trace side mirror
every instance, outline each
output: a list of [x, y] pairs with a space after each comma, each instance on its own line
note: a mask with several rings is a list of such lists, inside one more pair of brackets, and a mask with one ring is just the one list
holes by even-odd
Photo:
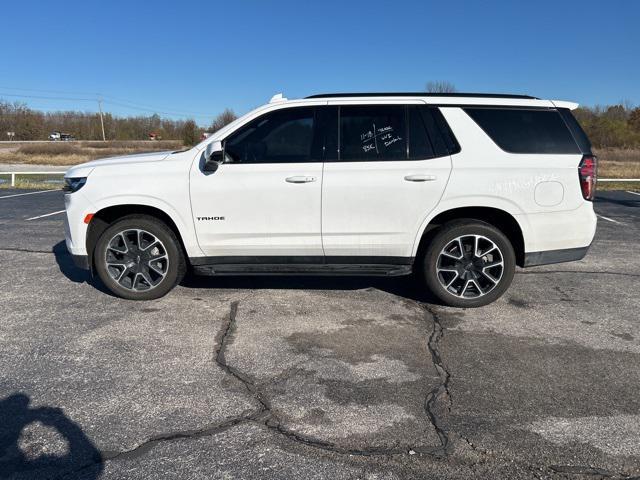
[[203, 171], [208, 172], [215, 172], [224, 160], [222, 145], [220, 141], [216, 141], [208, 144], [205, 149]]

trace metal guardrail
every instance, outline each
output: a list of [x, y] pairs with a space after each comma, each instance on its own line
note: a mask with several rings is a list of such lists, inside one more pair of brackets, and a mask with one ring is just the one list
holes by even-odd
[[29, 171], [31, 172], [23, 171], [14, 171], [10, 172], [0, 172], [0, 177], [5, 175], [11, 177], [11, 186], [14, 187], [16, 182], [15, 181], [17, 175], [32, 175], [47, 176], [51, 175], [52, 176], [57, 175], [64, 176], [65, 171]]
[[604, 179], [599, 178], [598, 177], [597, 182], [640, 182], [640, 179], [608, 179], [604, 178]]

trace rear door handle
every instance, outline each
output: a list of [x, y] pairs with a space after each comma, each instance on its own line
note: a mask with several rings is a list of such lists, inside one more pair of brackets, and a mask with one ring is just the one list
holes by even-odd
[[404, 177], [405, 182], [406, 181], [419, 182], [434, 181], [438, 178], [434, 175], [418, 174], [414, 174], [412, 175], [408, 175]]
[[291, 183], [308, 183], [316, 181], [316, 177], [310, 176], [292, 176], [286, 178], [286, 182]]

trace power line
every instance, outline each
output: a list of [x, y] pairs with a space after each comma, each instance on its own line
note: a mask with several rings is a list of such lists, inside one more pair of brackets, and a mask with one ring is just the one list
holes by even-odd
[[89, 98], [67, 97], [57, 97], [34, 95], [27, 95], [4, 93], [0, 93], [0, 95], [5, 96], [11, 97], [26, 98], [45, 99], [54, 100], [77, 101], [90, 101], [95, 102], [97, 98]]
[[[75, 101], [85, 101], [103, 103], [114, 105], [126, 108], [151, 113], [189, 118], [204, 118], [209, 119], [213, 117], [213, 115], [180, 113], [171, 111], [164, 111], [151, 108], [147, 108], [139, 107], [109, 100], [100, 100], [100, 97], [94, 98], [60, 97], [53, 97], [34, 95], [25, 95], [9, 94], [0, 92], [0, 96], [16, 97], [21, 98], [43, 99], [50, 100]], [[98, 105], [98, 110], [100, 110], [100, 105]]]
[[[109, 95], [105, 95], [98, 93], [76, 92], [57, 90], [31, 89], [18, 88], [12, 87], [0, 86], [0, 89], [9, 90], [50, 93], [56, 93], [76, 95], [93, 95], [107, 99], [111, 99], [115, 100], [104, 100], [104, 103], [110, 103], [114, 105], [145, 111], [159, 113], [166, 115], [171, 115], [187, 117], [211, 118], [213, 115], [210, 113], [184, 111], [160, 108], [131, 101]], [[0, 93], [0, 95], [23, 98], [31, 98], [57, 100], [97, 101], [97, 98], [61, 97], [57, 97], [34, 95], [15, 94], [5, 93]]]
[[151, 108], [147, 108], [134, 106], [125, 104], [120, 102], [115, 102], [111, 100], [104, 100], [104, 103], [123, 107], [128, 108], [135, 110], [158, 114], [179, 116], [189, 118], [189, 117], [202, 118], [211, 118], [214, 116], [211, 114], [207, 115], [205, 114], [192, 114], [180, 113], [168, 111], [163, 111]]
[[[131, 106], [134, 106], [142, 108], [156, 109], [156, 107], [147, 104], [143, 104], [108, 95], [102, 95], [102, 97], [120, 102], [123, 102]], [[160, 108], [159, 110], [166, 110], [172, 113], [188, 115], [194, 115], [211, 116], [211, 113], [186, 111], [169, 109]]]
[[56, 90], [33, 89], [1, 86], [0, 85], [0, 89], [7, 90], [25, 91], [30, 92], [54, 93], [68, 94], [77, 95], [99, 95], [99, 93], [91, 92], [77, 92]]

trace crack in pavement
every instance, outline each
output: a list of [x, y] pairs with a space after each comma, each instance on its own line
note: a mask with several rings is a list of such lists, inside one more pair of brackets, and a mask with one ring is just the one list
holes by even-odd
[[450, 413], [452, 404], [449, 389], [450, 374], [445, 366], [440, 353], [439, 341], [443, 338], [444, 332], [438, 313], [430, 307], [418, 301], [419, 306], [432, 317], [433, 325], [433, 329], [427, 344], [432, 360], [434, 366], [440, 378], [440, 383], [427, 394], [424, 405], [425, 411], [433, 426], [439, 438], [441, 446], [430, 452], [438, 456], [445, 456], [449, 454], [453, 451], [453, 445], [450, 438], [449, 429], [441, 415], [443, 413], [439, 407], [440, 400], [445, 398], [447, 413]]
[[34, 253], [38, 253], [53, 254], [54, 252], [50, 250], [39, 250], [22, 248], [14, 247], [16, 248], [10, 247], [1, 247], [0, 251], [13, 252]]
[[216, 342], [217, 346], [215, 353], [215, 362], [227, 373], [241, 382], [246, 389], [259, 403], [261, 407], [257, 414], [260, 415], [271, 411], [271, 406], [269, 402], [251, 379], [236, 368], [229, 365], [226, 360], [225, 353], [229, 342], [229, 338], [235, 330], [236, 322], [236, 318], [240, 301], [235, 301], [231, 303], [229, 315], [219, 334]]
[[609, 479], [632, 480], [636, 480], [640, 479], [640, 476], [632, 476], [625, 474], [618, 473], [596, 467], [579, 465], [552, 465], [549, 467], [553, 472], [569, 475], [576, 475], [587, 476], [599, 479]]
[[[241, 383], [247, 391], [260, 405], [257, 409], [199, 429], [163, 433], [152, 437], [130, 449], [122, 451], [102, 451], [100, 456], [72, 470], [52, 477], [56, 479], [72, 478], [90, 469], [110, 461], [131, 460], [144, 455], [161, 443], [172, 442], [214, 436], [244, 424], [251, 423], [267, 429], [297, 444], [341, 455], [372, 457], [373, 456], [396, 456], [417, 453], [429, 455], [440, 458], [449, 456], [454, 450], [454, 438], [462, 440], [473, 450], [481, 454], [486, 453], [464, 436], [450, 430], [446, 417], [452, 410], [452, 401], [449, 385], [451, 375], [446, 367], [440, 351], [440, 344], [445, 332], [440, 315], [433, 307], [420, 302], [416, 302], [425, 314], [425, 321], [429, 316], [433, 323], [433, 328], [426, 344], [434, 366], [440, 378], [440, 383], [427, 393], [424, 403], [424, 409], [440, 440], [440, 446], [401, 448], [375, 447], [363, 449], [350, 449], [325, 441], [298, 433], [284, 427], [258, 383], [237, 368], [227, 362], [225, 354], [231, 344], [237, 326], [236, 322], [240, 301], [234, 301], [215, 340], [214, 360], [218, 366]], [[567, 475], [581, 475], [595, 478], [619, 480], [640, 480], [640, 477], [623, 474], [589, 466], [552, 465], [547, 467], [551, 472]], [[263, 384], [272, 383], [270, 379]]]
[[261, 405], [261, 409], [252, 416], [247, 418], [248, 421], [253, 421], [265, 426], [270, 430], [295, 442], [308, 446], [339, 454], [359, 456], [385, 456], [406, 454], [409, 450], [405, 448], [394, 448], [374, 447], [366, 449], [353, 449], [345, 448], [335, 444], [292, 431], [283, 426], [281, 421], [274, 412], [269, 401], [256, 383], [245, 374], [228, 364], [225, 357], [225, 352], [229, 344], [229, 338], [235, 331], [237, 313], [240, 302], [235, 300], [231, 305], [227, 321], [223, 328], [219, 339], [215, 358], [218, 365], [235, 378], [239, 380]]
[[613, 275], [633, 277], [640, 277], [640, 274], [636, 274], [620, 272], [600, 271], [589, 271], [567, 270], [550, 270], [548, 271], [518, 271], [514, 274], [519, 275], [536, 275], [565, 273], [576, 274], [599, 275]]
[[91, 461], [61, 475], [53, 477], [57, 480], [77, 475], [82, 472], [108, 461], [116, 461], [137, 458], [147, 453], [160, 443], [214, 436], [245, 423], [252, 423], [265, 427], [269, 430], [296, 443], [334, 453], [353, 456], [383, 456], [406, 455], [411, 450], [422, 453], [431, 453], [428, 448], [396, 448], [374, 447], [366, 449], [350, 449], [328, 442], [292, 431], [284, 427], [278, 417], [273, 411], [270, 403], [256, 383], [245, 374], [236, 368], [228, 364], [224, 356], [236, 327], [236, 318], [240, 301], [235, 301], [231, 303], [229, 314], [216, 338], [216, 348], [214, 352], [214, 360], [224, 371], [239, 381], [260, 405], [257, 410], [199, 429], [171, 432], [154, 436], [134, 447], [124, 451], [106, 451], [101, 453], [100, 458], [96, 458]]
[[245, 422], [250, 421], [248, 417], [238, 416], [222, 422], [199, 429], [184, 431], [178, 431], [157, 435], [148, 439], [128, 450], [120, 451], [102, 451], [99, 458], [95, 458], [91, 461], [63, 474], [52, 477], [55, 480], [61, 480], [72, 476], [74, 477], [83, 472], [108, 461], [112, 461], [132, 459], [139, 457], [145, 454], [158, 444], [165, 442], [169, 442], [187, 439], [193, 439], [216, 435]]

